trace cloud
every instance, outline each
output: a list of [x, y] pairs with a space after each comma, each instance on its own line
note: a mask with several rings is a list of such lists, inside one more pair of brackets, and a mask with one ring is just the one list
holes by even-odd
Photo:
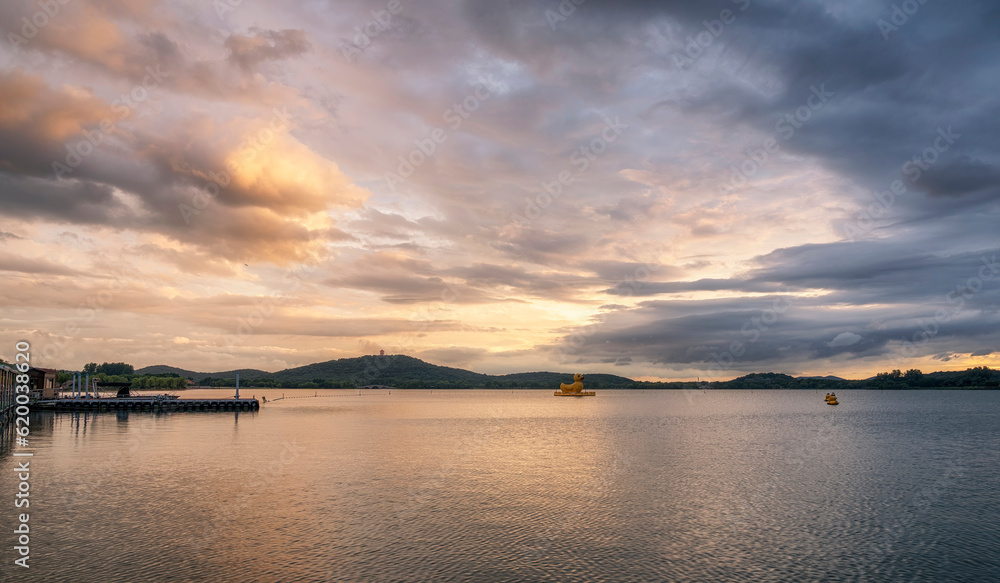
[[0, 72], [0, 172], [24, 173], [36, 176], [52, 176], [52, 162], [67, 156], [62, 144], [67, 140], [80, 135], [111, 115], [110, 106], [83, 88], [64, 85], [57, 89], [50, 87], [41, 76], [31, 74], [17, 68]]
[[[127, 121], [107, 132], [97, 122], [107, 123], [112, 107], [85, 91], [67, 87], [52, 89], [40, 78], [17, 70], [0, 75], [0, 91], [5, 97], [0, 112], [0, 144], [0, 181], [9, 213], [24, 218], [38, 217], [84, 224], [97, 224], [159, 232], [187, 245], [194, 244], [232, 259], [262, 258], [283, 263], [308, 259], [329, 241], [345, 238], [326, 211], [360, 206], [369, 195], [341, 171], [336, 163], [319, 155], [292, 135], [294, 119], [288, 111], [276, 110], [261, 118], [237, 117], [220, 123], [205, 117], [181, 118], [169, 132], [153, 132]], [[191, 207], [213, 182], [222, 187], [208, 208], [197, 208], [185, 218], [180, 205]], [[69, 179], [53, 180], [53, 162], [67, 163]], [[71, 161], [66, 157], [69, 151], [94, 153]]]
[[19, 272], [28, 274], [51, 275], [85, 276], [86, 273], [55, 263], [43, 258], [31, 258], [16, 256], [8, 254], [0, 254], [0, 271]]
[[301, 30], [265, 30], [251, 27], [249, 35], [233, 34], [226, 39], [225, 46], [230, 52], [229, 60], [246, 72], [251, 71], [258, 64], [265, 61], [277, 61], [300, 55], [309, 50], [310, 46], [305, 31]]
[[178, 183], [199, 188], [212, 181], [214, 176], [225, 175], [219, 182], [226, 182], [217, 199], [218, 204], [231, 207], [256, 207], [287, 215], [304, 215], [321, 211], [333, 206], [358, 207], [367, 197], [367, 192], [353, 184], [333, 162], [320, 156], [292, 135], [292, 116], [286, 111], [277, 110], [271, 113], [270, 119], [234, 119], [222, 124], [203, 118], [192, 118], [179, 125], [170, 136], [144, 136], [150, 142], [143, 149], [146, 160], [153, 163], [163, 175]]
[[964, 155], [947, 164], [937, 165], [932, 167], [923, 175], [919, 184], [921, 189], [931, 196], [946, 197], [957, 197], [982, 193], [995, 198], [1000, 196], [1000, 168], [991, 163]]
[[846, 332], [839, 334], [830, 342], [826, 345], [832, 348], [851, 346], [858, 343], [862, 338], [861, 336], [850, 332]]
[[480, 348], [458, 347], [445, 347], [421, 351], [417, 353], [417, 357], [431, 362], [438, 363], [445, 366], [462, 367], [468, 366], [488, 355], [488, 351]]

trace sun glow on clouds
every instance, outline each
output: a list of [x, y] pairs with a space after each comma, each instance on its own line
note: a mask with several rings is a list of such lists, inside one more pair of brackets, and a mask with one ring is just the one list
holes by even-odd
[[225, 167], [234, 169], [232, 176], [233, 187], [240, 193], [240, 197], [232, 199], [233, 204], [259, 206], [281, 213], [318, 213], [334, 206], [355, 207], [361, 205], [368, 196], [366, 191], [356, 186], [339, 169], [336, 164], [321, 157], [287, 133], [287, 129], [271, 132], [269, 127], [257, 132], [264, 137], [255, 144], [230, 153], [225, 159]]

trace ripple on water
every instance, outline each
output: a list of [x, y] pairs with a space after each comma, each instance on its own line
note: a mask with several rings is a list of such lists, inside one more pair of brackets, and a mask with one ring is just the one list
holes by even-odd
[[[37, 508], [32, 516], [33, 557], [51, 582], [278, 581], [987, 581], [1000, 570], [995, 550], [1000, 544], [996, 414], [1000, 400], [995, 393], [844, 392], [840, 408], [825, 407], [809, 392], [701, 393], [603, 392], [598, 399], [554, 401], [543, 393], [463, 392], [370, 397], [343, 394], [335, 403], [302, 399], [252, 415], [58, 416], [37, 424]], [[0, 492], [15, 489], [10, 455], [0, 458]]]

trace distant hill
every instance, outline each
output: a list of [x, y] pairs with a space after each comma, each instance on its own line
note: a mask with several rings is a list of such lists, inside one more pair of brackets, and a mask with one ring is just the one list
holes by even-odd
[[[138, 375], [175, 373], [205, 386], [234, 386], [236, 373], [240, 375], [241, 385], [252, 387], [314, 388], [350, 388], [372, 385], [425, 389], [508, 388], [533, 388], [558, 389], [560, 383], [572, 383], [573, 372], [530, 372], [501, 375], [489, 375], [461, 369], [436, 365], [405, 355], [371, 355], [312, 364], [271, 373], [254, 369], [246, 369], [209, 373], [196, 372], [164, 365], [148, 366], [134, 372]], [[934, 372], [925, 374], [918, 370], [884, 372], [865, 380], [847, 380], [834, 376], [794, 377], [779, 373], [753, 373], [727, 381], [703, 382], [660, 382], [638, 381], [612, 374], [586, 374], [585, 387], [589, 389], [796, 389], [811, 390], [874, 389], [882, 390], [905, 389], [938, 389], [943, 388], [1000, 389], [1000, 372], [986, 367], [976, 367], [961, 371]]]
[[[574, 373], [541, 372], [489, 375], [461, 369], [436, 365], [405, 355], [371, 355], [360, 357], [334, 360], [287, 369], [273, 373], [252, 369], [211, 373], [199, 372], [163, 365], [150, 366], [137, 370], [136, 374], [158, 374], [175, 373], [203, 385], [214, 386], [234, 386], [236, 371], [240, 374], [241, 385], [267, 387], [336, 388], [374, 385], [384, 385], [402, 388], [558, 388], [559, 383], [572, 383]], [[636, 385], [632, 379], [608, 374], [587, 375], [586, 388], [622, 388]]]
[[917, 370], [883, 372], [864, 380], [847, 380], [836, 377], [791, 377], [787, 375], [775, 373], [756, 373], [737, 378], [729, 381], [710, 383], [710, 388], [735, 389], [771, 388], [831, 390], [848, 389], [886, 390], [929, 389], [1000, 389], [1000, 371], [981, 366], [959, 371], [934, 372], [925, 374]]
[[[386, 385], [404, 388], [558, 388], [559, 382], [572, 383], [573, 374], [549, 372], [489, 375], [456, 368], [435, 365], [407, 355], [373, 355], [361, 357], [334, 360], [276, 372], [271, 376], [276, 382], [311, 383], [322, 386], [324, 382], [338, 383], [342, 386]], [[635, 383], [631, 379], [610, 375], [588, 375], [586, 385], [590, 388], [603, 388], [607, 386], [625, 386]]]
[[[573, 375], [566, 373], [544, 372], [532, 372], [528, 373], [516, 373], [492, 377], [512, 386], [521, 387], [549, 387], [558, 388], [560, 383], [569, 384], [573, 382]], [[584, 382], [587, 389], [611, 388], [621, 388], [634, 385], [636, 381], [620, 376], [608, 374], [586, 374]]]
[[473, 386], [481, 386], [490, 376], [461, 369], [434, 365], [406, 355], [372, 355], [360, 357], [333, 360], [280, 371], [273, 374], [273, 378], [280, 381], [303, 382], [319, 382], [323, 380], [344, 383], [349, 382], [360, 386], [375, 384], [403, 387], [408, 384], [419, 383], [427, 385], [442, 385], [447, 386], [457, 384]]
[[196, 380], [209, 376], [223, 378], [230, 378], [235, 379], [236, 373], [239, 373], [241, 378], [268, 376], [272, 374], [268, 372], [255, 369], [241, 369], [223, 372], [207, 373], [190, 371], [185, 369], [164, 365], [152, 365], [135, 370], [135, 375], [162, 375], [170, 373], [174, 373], [182, 377], [189, 378]]

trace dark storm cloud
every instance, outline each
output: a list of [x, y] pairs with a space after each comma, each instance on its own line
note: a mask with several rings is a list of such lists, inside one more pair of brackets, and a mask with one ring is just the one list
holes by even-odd
[[[757, 259], [768, 266], [753, 270], [745, 280], [721, 280], [652, 284], [639, 288], [638, 296], [648, 287], [666, 294], [684, 291], [753, 291], [760, 286], [825, 290], [821, 296], [806, 297], [788, 295], [705, 300], [649, 301], [632, 310], [621, 309], [569, 337], [556, 347], [580, 362], [600, 362], [610, 354], [625, 354], [636, 360], [664, 364], [686, 363], [701, 366], [729, 358], [751, 367], [758, 364], [805, 361], [835, 357], [888, 359], [892, 353], [891, 343], [913, 346], [917, 354], [933, 354], [944, 343], [965, 354], [981, 353], [981, 345], [1000, 341], [1000, 263], [996, 262], [999, 249], [943, 257], [919, 253], [907, 255], [898, 249], [879, 249], [877, 243], [855, 246], [853, 255], [836, 245], [783, 249]], [[849, 260], [857, 255], [864, 257], [859, 262]]]
[[3, 196], [4, 212], [7, 216], [28, 219], [43, 217], [50, 220], [82, 224], [105, 224], [111, 215], [122, 219], [132, 219], [132, 211], [114, 196], [113, 189], [109, 186], [90, 182], [72, 181], [55, 181], [7, 174], [0, 171], [0, 192]]
[[944, 164], [933, 167], [924, 174], [919, 188], [931, 196], [954, 197], [983, 193], [992, 197], [1000, 197], [1000, 168], [993, 164], [963, 155], [946, 165]]
[[[729, 70], [679, 70], [667, 60], [660, 67], [688, 79], [702, 78], [706, 83], [698, 93], [682, 93], [659, 104], [701, 115], [713, 115], [733, 123], [744, 124], [779, 137], [795, 128], [787, 123], [776, 131], [780, 118], [808, 104], [815, 86], [833, 94], [826, 106], [801, 125], [792, 138], [781, 143], [782, 148], [812, 155], [870, 189], [885, 189], [889, 180], [898, 178], [901, 165], [930, 146], [939, 127], [953, 126], [962, 137], [958, 145], [941, 154], [921, 187], [935, 195], [957, 195], [989, 188], [996, 192], [996, 160], [969, 158], [971, 152], [996, 158], [994, 141], [1000, 133], [1000, 116], [996, 116], [995, 95], [1000, 86], [996, 60], [990, 57], [1000, 42], [991, 23], [997, 22], [998, 2], [966, 2], [960, 11], [944, 3], [925, 4], [906, 26], [886, 40], [879, 31], [875, 18], [852, 20], [838, 16], [820, 3], [782, 2], [608, 2], [591, 0], [580, 7], [558, 30], [579, 30], [580, 38], [562, 37], [562, 42], [583, 44], [593, 22], [605, 19], [606, 23], [627, 22], [633, 35], [639, 22], [662, 17], [683, 26], [669, 55], [684, 55], [684, 42], [705, 30], [704, 21], [715, 19], [725, 9], [733, 10], [736, 20], [726, 27], [710, 49], [723, 45], [728, 53], [742, 54], [743, 69], [765, 71], [778, 77], [778, 93], [762, 93], [747, 83], [739, 83]], [[700, 57], [715, 62], [718, 56]]]
[[889, 343], [916, 347], [915, 355], [934, 354], [945, 343], [968, 355], [1000, 339], [996, 309], [1000, 293], [993, 291], [990, 298], [995, 310], [989, 314], [972, 309], [945, 308], [950, 316], [935, 324], [933, 307], [909, 307], [883, 311], [884, 319], [872, 320], [870, 310], [831, 310], [823, 298], [799, 298], [780, 296], [694, 302], [647, 302], [635, 309], [609, 315], [589, 331], [568, 336], [563, 342], [552, 347], [577, 362], [599, 363], [609, 358], [630, 357], [633, 361], [670, 365], [688, 365], [700, 368], [730, 360], [734, 369], [746, 368], [752, 370], [761, 366], [780, 366], [836, 357], [850, 359], [870, 358], [890, 363], [893, 351]]
[[[560, 2], [466, 2], [466, 16], [484, 43], [507, 53], [548, 81], [555, 66], [564, 72], [551, 80], [546, 94], [564, 104], [582, 98], [582, 104], [603, 105], [606, 88], [619, 90], [641, 69], [659, 70], [689, 85], [646, 105], [647, 110], [662, 107], [759, 131], [778, 139], [783, 152], [806, 155], [856, 182], [862, 191], [884, 190], [902, 174], [902, 166], [932, 145], [939, 129], [952, 127], [962, 138], [948, 150], [934, 154], [935, 162], [913, 189], [941, 196], [996, 190], [994, 136], [1000, 135], [1000, 118], [991, 104], [999, 88], [996, 61], [988, 57], [1000, 41], [990, 23], [997, 21], [997, 2], [966, 2], [960, 11], [941, 3], [925, 4], [900, 31], [885, 39], [876, 22], [890, 13], [891, 5], [836, 7], [816, 3], [740, 1], [686, 2], [611, 2], [590, 0], [550, 27], [545, 18], [546, 11], [559, 11]], [[686, 43], [706, 30], [705, 22], [718, 19], [723, 10], [731, 10], [735, 18], [690, 69], [680, 69], [671, 58], [684, 54]], [[663, 22], [681, 26], [667, 38], [665, 48], [639, 50], [648, 26]], [[934, 213], [937, 208], [918, 195], [893, 212], [892, 223]], [[596, 209], [613, 218], [630, 219], [644, 211], [642, 200], [626, 198], [613, 206], [605, 204]], [[817, 92], [830, 94], [819, 111], [807, 108]], [[561, 108], [563, 121], [573, 124], [570, 108]], [[793, 117], [802, 107], [809, 117], [804, 123]], [[555, 129], [556, 116], [550, 116], [546, 131]], [[982, 198], [964, 204], [978, 207]], [[556, 59], [573, 53], [578, 59]]]
[[[921, 353], [934, 353], [930, 345], [959, 344], [971, 354], [981, 346], [979, 336], [996, 337], [998, 291], [987, 281], [975, 282], [981, 267], [989, 272], [995, 247], [984, 206], [998, 195], [996, 145], [1000, 130], [994, 104], [1000, 77], [989, 47], [996, 45], [996, 2], [966, 3], [961, 11], [940, 3], [923, 5], [910, 24], [886, 41], [875, 22], [892, 8], [866, 7], [863, 17], [814, 2], [617, 2], [590, 0], [548, 27], [538, 26], [546, 10], [559, 11], [559, 2], [468, 3], [467, 17], [485, 41], [541, 72], [553, 69], [553, 53], [587, 55], [588, 73], [558, 78], [597, 104], [602, 100], [599, 80], [621, 90], [622, 71], [641, 66], [659, 69], [698, 89], [679, 89], [645, 106], [650, 121], [663, 109], [753, 129], [778, 141], [783, 152], [814, 159], [867, 192], [887, 190], [893, 180], [904, 180], [911, 192], [896, 198], [874, 230], [879, 240], [795, 246], [756, 258], [746, 272], [731, 277], [678, 281], [679, 274], [659, 274], [630, 289], [610, 287], [608, 295], [649, 297], [697, 292], [727, 292], [735, 296], [724, 300], [646, 302], [633, 310], [620, 305], [598, 322], [577, 330], [587, 341], [574, 354], [584, 362], [609, 363], [625, 357], [667, 365], [682, 363], [705, 365], [736, 340], [746, 344], [738, 360], [748, 363], [798, 362], [830, 358], [879, 358], [890, 354], [894, 343], [910, 341], [939, 310], [955, 310], [947, 296], [971, 281], [984, 288], [962, 301], [961, 311], [948, 318]], [[533, 229], [494, 245], [514, 257], [552, 265], [555, 257], [581, 252], [558, 235]], [[690, 69], [679, 69], [672, 58], [726, 8], [737, 17]], [[638, 55], [633, 49], [645, 26], [662, 21], [681, 26], [666, 50]], [[820, 295], [801, 299], [767, 331], [751, 323], [769, 310], [776, 296], [746, 296], [809, 291]], [[649, 212], [649, 201], [626, 198], [594, 208], [611, 218], [630, 220]], [[928, 152], [942, 131], [961, 135], [946, 148]], [[917, 181], [903, 171], [915, 156], [922, 175]], [[857, 202], [866, 207], [877, 200], [865, 193]], [[905, 230], [915, 221], [921, 225], [919, 234]], [[564, 69], [575, 73], [572, 61]]]
[[[928, 250], [916, 243], [869, 241], [782, 248], [754, 260], [757, 266], [739, 278], [673, 282], [646, 282], [633, 295], [673, 294], [696, 291], [736, 293], [734, 298], [706, 300], [649, 300], [632, 309], [621, 306], [592, 324], [574, 331], [554, 348], [582, 363], [599, 363], [625, 354], [635, 360], [663, 364], [686, 364], [703, 367], [729, 359], [750, 371], [755, 366], [835, 358], [889, 360], [900, 345], [913, 351], [912, 356], [934, 354], [943, 344], [967, 355], [983, 355], [981, 345], [1000, 341], [1000, 248], [945, 254]], [[745, 297], [746, 292], [778, 291], [812, 291], [812, 297], [791, 294]]]
[[[895, 242], [875, 240], [808, 245], [779, 249], [753, 260], [754, 267], [741, 276], [728, 279], [718, 278], [689, 281], [647, 281], [635, 291], [635, 295], [648, 296], [699, 291], [715, 292], [720, 291], [766, 293], [781, 291], [824, 290], [837, 293], [830, 296], [831, 301], [860, 304], [877, 303], [893, 298], [895, 302], [923, 300], [944, 295], [958, 283], [976, 275], [982, 266], [987, 274], [992, 274], [993, 258], [999, 249], [944, 254], [929, 245], [912, 242]], [[622, 295], [622, 291], [613, 289], [606, 292], [613, 295]]]
[[[997, 262], [998, 248], [967, 252], [943, 253], [915, 243], [864, 242], [806, 246], [799, 248], [778, 250], [759, 259], [764, 266], [750, 272], [748, 282], [768, 283], [798, 290], [826, 290], [825, 305], [876, 306], [906, 306], [910, 309], [928, 311], [948, 306], [983, 310], [987, 313], [996, 311], [1000, 292], [1000, 266]], [[965, 292], [970, 286], [975, 289], [973, 294]]]
[[[980, 353], [983, 338], [996, 339], [1000, 298], [995, 279], [978, 280], [981, 268], [991, 277], [996, 238], [988, 228], [1000, 190], [996, 153], [1000, 130], [994, 97], [1000, 85], [997, 62], [987, 56], [997, 44], [995, 29], [998, 2], [966, 3], [958, 14], [951, 5], [923, 5], [912, 23], [885, 41], [874, 19], [846, 20], [817, 4], [748, 2], [712, 49], [725, 45], [728, 57], [709, 51], [689, 70], [674, 70], [678, 75], [701, 80], [698, 93], [683, 91], [654, 104], [649, 115], [664, 107], [746, 126], [775, 137], [784, 151], [810, 156], [867, 191], [886, 191], [893, 180], [900, 179], [912, 189], [887, 208], [877, 230], [880, 240], [796, 246], [756, 258], [750, 270], [734, 277], [679, 281], [655, 278], [634, 290], [606, 290], [609, 295], [651, 296], [696, 292], [728, 292], [737, 296], [727, 300], [648, 302], [633, 310], [621, 309], [602, 320], [575, 355], [590, 362], [606, 362], [616, 351], [661, 364], [713, 362], [711, 354], [724, 354], [733, 339], [746, 344], [738, 360], [748, 363], [789, 362], [836, 357], [863, 358], [890, 354], [892, 343], [912, 341], [919, 322], [931, 322], [936, 310], [953, 310], [966, 285], [979, 286], [919, 352], [932, 355], [931, 345], [956, 344], [967, 354]], [[586, 31], [590, 20], [608, 17], [608, 27], [642, 19], [664, 18], [682, 25], [681, 39], [705, 30], [703, 23], [734, 3], [608, 2], [590, 1], [559, 26]], [[766, 311], [769, 300], [742, 294], [818, 290], [822, 296], [800, 300], [769, 332], [743, 326]], [[743, 60], [742, 68], [778, 76], [778, 83], [740, 84], [725, 66], [726, 60]], [[820, 111], [806, 109], [808, 120], [779, 126], [782, 117], [808, 105], [815, 89], [834, 93]], [[943, 132], [961, 135], [945, 148], [928, 151]], [[918, 179], [905, 164], [912, 161], [922, 170]], [[918, 234], [903, 229], [933, 221]], [[876, 200], [867, 194], [858, 202], [866, 207]], [[785, 140], [780, 128], [797, 130]], [[748, 344], [748, 335], [757, 332], [761, 338]], [[880, 320], [870, 317], [876, 309], [886, 317]], [[682, 42], [669, 54], [683, 54]], [[561, 42], [573, 42], [567, 32]]]

